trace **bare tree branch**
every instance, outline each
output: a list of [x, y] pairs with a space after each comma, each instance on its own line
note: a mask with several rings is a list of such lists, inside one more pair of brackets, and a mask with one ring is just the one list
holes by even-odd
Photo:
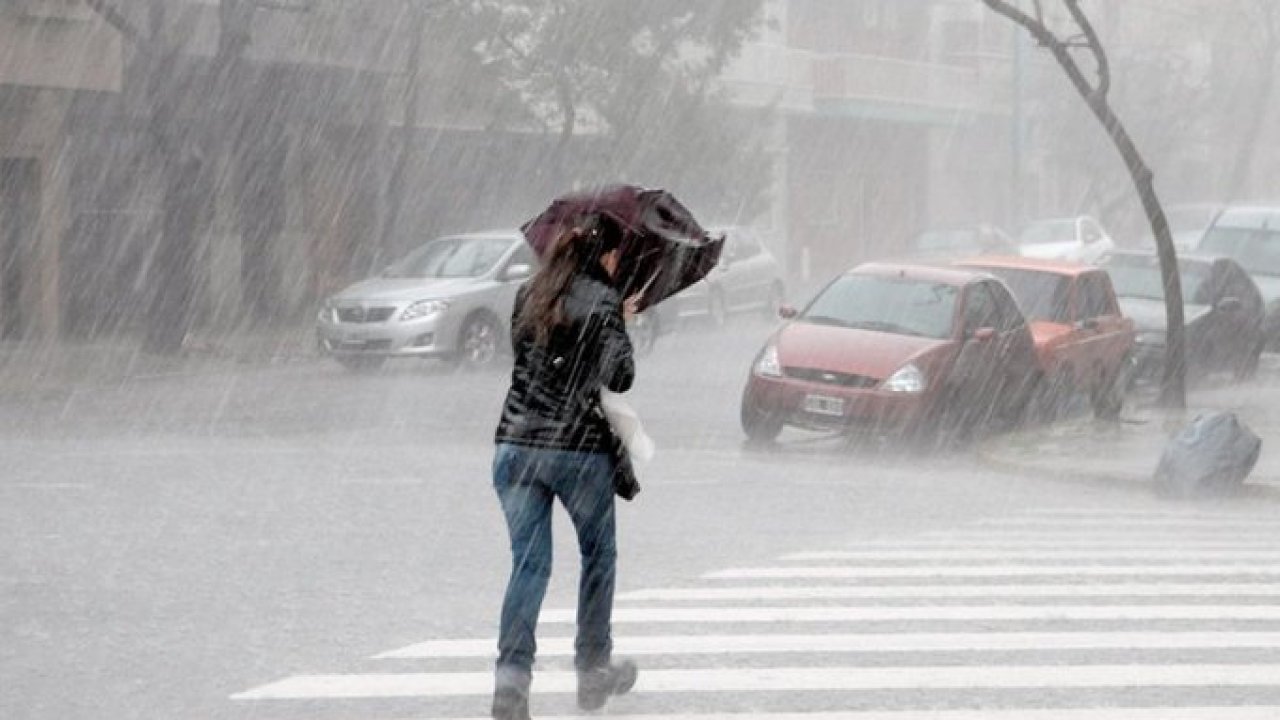
[[1111, 73], [1108, 58], [1099, 36], [1094, 26], [1080, 6], [1079, 0], [1064, 0], [1074, 20], [1083, 33], [1089, 49], [1095, 57], [1097, 65], [1098, 81], [1095, 92], [1102, 96], [1106, 96], [1109, 92], [1111, 84]]

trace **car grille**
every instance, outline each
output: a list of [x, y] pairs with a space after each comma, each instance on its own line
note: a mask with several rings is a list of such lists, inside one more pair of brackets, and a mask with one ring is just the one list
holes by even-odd
[[338, 307], [336, 313], [339, 322], [348, 323], [367, 323], [384, 322], [390, 318], [395, 311], [395, 307], [373, 307], [369, 308], [359, 307]]
[[786, 367], [784, 373], [786, 377], [824, 384], [852, 388], [871, 388], [879, 384], [880, 380], [869, 376], [808, 368]]
[[383, 340], [349, 341], [331, 342], [331, 348], [349, 351], [383, 351], [390, 350], [392, 340], [381, 339]]

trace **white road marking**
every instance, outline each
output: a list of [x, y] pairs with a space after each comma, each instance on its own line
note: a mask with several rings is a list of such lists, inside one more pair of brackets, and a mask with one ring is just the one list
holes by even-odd
[[1001, 597], [1007, 598], [1082, 597], [1095, 598], [1126, 597], [1280, 597], [1280, 583], [1225, 583], [1121, 583], [937, 585], [849, 585], [749, 586], [690, 588], [656, 588], [625, 592], [616, 596], [617, 601], [658, 601], [788, 599], [838, 599], [861, 598], [889, 599]]
[[913, 560], [983, 560], [1004, 561], [1027, 560], [1167, 560], [1182, 561], [1205, 560], [1237, 560], [1241, 561], [1280, 560], [1280, 549], [1263, 550], [1137, 549], [1044, 549], [1026, 550], [1012, 549], [1006, 550], [946, 549], [924, 550], [865, 550], [802, 552], [785, 555], [781, 558], [786, 561], [890, 561]]
[[[1276, 720], [1280, 715], [1280, 706], [1246, 706], [1129, 708], [1112, 706], [1091, 708], [1040, 708], [985, 710], [886, 710], [780, 713], [735, 713], [707, 714], [685, 713], [634, 715], [607, 713], [608, 720]], [[598, 720], [602, 715], [562, 716], [539, 716], [544, 720]], [[457, 718], [451, 720], [491, 720], [487, 717]]]
[[877, 549], [904, 550], [951, 549], [962, 548], [979, 550], [986, 549], [1030, 550], [1039, 548], [1088, 550], [1095, 549], [1134, 550], [1273, 550], [1280, 544], [1280, 536], [1273, 540], [1261, 539], [1216, 539], [1198, 540], [1181, 536], [1172, 536], [1161, 539], [1148, 539], [1146, 535], [1136, 539], [1132, 536], [1116, 537], [1094, 536], [1044, 536], [1026, 537], [994, 536], [985, 533], [974, 536], [944, 536], [920, 539], [870, 539], [856, 543], [851, 548], [857, 550]]
[[[908, 689], [1123, 688], [1140, 687], [1280, 687], [1280, 664], [1244, 664], [1122, 665], [851, 667], [806, 667], [652, 670], [642, 670], [634, 692], [640, 693], [686, 693]], [[238, 700], [428, 697], [488, 695], [494, 690], [492, 672], [443, 672], [431, 673], [320, 675], [295, 676], [231, 696]], [[537, 674], [537, 693], [576, 693], [576, 673], [551, 671]]]
[[[1220, 605], [1118, 605], [1098, 606], [1076, 605], [979, 605], [975, 606], [850, 606], [768, 607], [616, 608], [612, 616], [613, 623], [760, 623], [795, 622], [967, 621], [1202, 620], [1247, 621], [1280, 621], [1280, 606]], [[575, 623], [577, 611], [570, 609], [542, 611], [540, 623]]]
[[1170, 517], [1084, 517], [1064, 518], [1018, 516], [1001, 518], [984, 518], [976, 520], [971, 524], [980, 527], [1082, 527], [1113, 526], [1121, 528], [1176, 526], [1192, 528], [1199, 530], [1211, 529], [1226, 532], [1239, 532], [1239, 528], [1250, 527], [1276, 528], [1276, 521], [1265, 518], [1233, 518], [1228, 520], [1220, 518]]
[[[1112, 633], [1078, 632], [1056, 633], [1026, 632], [1022, 633], [901, 633], [624, 636], [615, 639], [616, 653], [634, 656], [751, 653], [864, 652], [868, 653], [1002, 651], [1027, 650], [1031, 651], [1129, 649], [1280, 649], [1280, 632], [1118, 632]], [[496, 640], [492, 639], [429, 640], [377, 655], [373, 659], [490, 658], [496, 654]], [[538, 638], [538, 657], [568, 657], [574, 654], [573, 637]]]
[[704, 574], [702, 578], [715, 580], [732, 579], [871, 578], [955, 577], [1012, 577], [1062, 575], [1083, 576], [1105, 576], [1274, 575], [1280, 574], [1280, 564], [1253, 565], [1245, 564], [1215, 565], [1205, 564], [1157, 565], [1044, 565], [932, 565], [891, 567], [875, 566], [789, 566], [779, 567], [733, 568]]

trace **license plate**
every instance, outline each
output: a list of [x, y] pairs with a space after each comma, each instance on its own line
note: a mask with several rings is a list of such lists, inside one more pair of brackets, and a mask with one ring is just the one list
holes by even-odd
[[843, 416], [844, 412], [844, 399], [837, 397], [833, 397], [821, 395], [807, 395], [804, 399], [803, 407], [805, 411], [810, 413], [829, 416]]
[[344, 344], [364, 344], [369, 338], [369, 333], [355, 330], [347, 330], [338, 332], [338, 340]]

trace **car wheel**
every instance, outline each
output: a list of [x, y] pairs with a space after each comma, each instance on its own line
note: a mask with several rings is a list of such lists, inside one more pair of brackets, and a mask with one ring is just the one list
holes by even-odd
[[754, 444], [766, 444], [774, 442], [782, 431], [784, 424], [782, 416], [778, 413], [762, 407], [753, 399], [748, 396], [743, 398], [740, 411], [740, 420], [742, 428], [749, 441]]
[[1044, 422], [1054, 422], [1066, 414], [1077, 393], [1076, 386], [1073, 375], [1068, 369], [1064, 368], [1045, 378], [1040, 384], [1036, 396], [1035, 408], [1038, 419]]
[[335, 359], [347, 370], [354, 373], [367, 373], [376, 371], [382, 367], [386, 359], [384, 356], [335, 356]]
[[723, 327], [727, 324], [728, 314], [726, 302], [722, 292], [718, 290], [712, 290], [708, 295], [708, 317], [712, 325], [717, 328]]
[[655, 347], [660, 330], [660, 322], [656, 314], [651, 312], [645, 312], [636, 316], [627, 328], [636, 354], [641, 356], [648, 355]]
[[495, 320], [487, 315], [477, 315], [468, 320], [464, 325], [459, 336], [459, 346], [457, 358], [461, 366], [466, 369], [479, 369], [491, 366], [498, 355], [499, 329]]
[[[1124, 399], [1122, 390], [1124, 383], [1120, 382], [1122, 371], [1118, 369], [1111, 373], [1101, 373], [1090, 393], [1091, 406], [1095, 417], [1100, 419], [1111, 420], [1118, 418], [1123, 408]], [[1127, 359], [1122, 363], [1121, 368], [1130, 363]]]

